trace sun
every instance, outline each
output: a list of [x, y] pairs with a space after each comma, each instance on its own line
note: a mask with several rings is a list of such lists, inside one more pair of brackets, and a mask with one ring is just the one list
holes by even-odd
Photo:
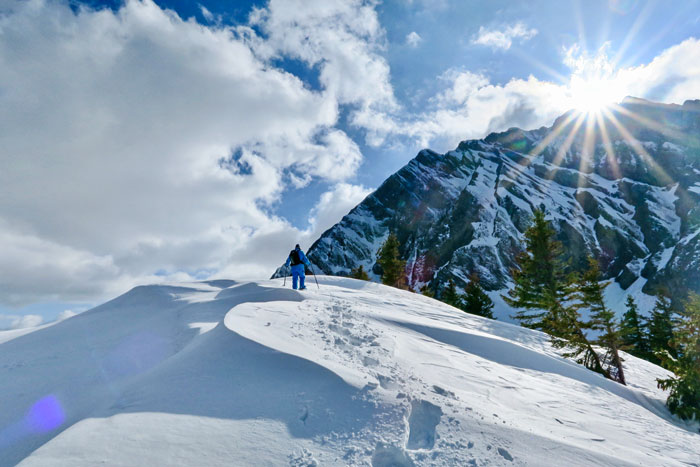
[[620, 101], [622, 98], [618, 83], [613, 79], [591, 76], [585, 78], [578, 75], [572, 75], [568, 88], [572, 107], [583, 113], [597, 113], [614, 104]]
[[596, 53], [592, 55], [585, 51], [581, 51], [578, 46], [571, 47], [567, 52], [564, 62], [572, 71], [567, 84], [567, 94], [572, 107], [583, 113], [598, 113], [608, 107], [621, 101], [626, 96], [624, 78], [616, 68], [616, 62], [608, 57], [609, 44], [605, 43]]

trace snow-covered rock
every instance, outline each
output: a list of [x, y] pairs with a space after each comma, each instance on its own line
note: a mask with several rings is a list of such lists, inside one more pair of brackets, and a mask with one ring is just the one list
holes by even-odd
[[308, 291], [298, 292], [282, 287], [282, 280], [241, 283], [222, 281], [141, 287], [90, 311], [29, 333], [0, 335], [0, 465], [44, 466], [145, 465], [403, 466], [534, 465], [694, 465], [700, 458], [698, 426], [674, 420], [664, 406], [665, 394], [656, 388], [655, 378], [667, 376], [663, 369], [625, 354], [625, 370], [630, 386], [621, 386], [560, 357], [542, 333], [470, 315], [423, 296], [369, 282], [322, 276]]

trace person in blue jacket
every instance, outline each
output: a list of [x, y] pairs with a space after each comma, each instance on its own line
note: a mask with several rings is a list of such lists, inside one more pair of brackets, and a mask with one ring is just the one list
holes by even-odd
[[308, 260], [298, 244], [297, 243], [294, 250], [291, 251], [287, 260], [284, 266], [291, 266], [292, 278], [292, 286], [296, 291], [298, 280], [300, 285], [299, 290], [305, 290], [305, 265], [310, 267], [310, 264]]

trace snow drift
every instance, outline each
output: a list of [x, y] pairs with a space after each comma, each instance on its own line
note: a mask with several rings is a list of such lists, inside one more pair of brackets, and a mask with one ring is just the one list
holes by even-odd
[[375, 466], [460, 465], [698, 465], [700, 449], [698, 426], [674, 420], [664, 406], [665, 395], [655, 387], [655, 378], [667, 375], [659, 366], [625, 355], [629, 386], [621, 386], [560, 357], [539, 332], [469, 315], [426, 297], [372, 283], [332, 277], [319, 277], [320, 289], [298, 292], [283, 288], [281, 280], [240, 283], [221, 281], [140, 287], [91, 311], [26, 334], [0, 335], [0, 465], [44, 465], [370, 465]]

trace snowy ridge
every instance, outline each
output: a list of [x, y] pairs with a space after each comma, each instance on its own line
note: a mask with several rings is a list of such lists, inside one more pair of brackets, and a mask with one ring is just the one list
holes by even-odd
[[[345, 276], [361, 264], [377, 281], [381, 274], [376, 252], [391, 230], [399, 237], [402, 257], [407, 261], [408, 285], [417, 290], [426, 283], [439, 292], [451, 278], [462, 289], [473, 271], [478, 273], [487, 290], [504, 292], [510, 282], [516, 256], [523, 248], [523, 235], [534, 209], [543, 208], [564, 247], [566, 261], [573, 269], [584, 268], [589, 255], [599, 260], [606, 279], [613, 279], [624, 292], [641, 279], [644, 286], [633, 294], [641, 303], [660, 289], [669, 289], [674, 297], [683, 297], [688, 289], [700, 292], [700, 238], [692, 234], [700, 229], [700, 142], [694, 129], [700, 125], [700, 115], [689, 106], [667, 106], [630, 98], [623, 103], [624, 111], [613, 111], [627, 133], [608, 128], [609, 144], [599, 135], [586, 139], [585, 124], [577, 125], [570, 115], [561, 116], [552, 127], [529, 131], [513, 129], [479, 140], [463, 141], [456, 149], [443, 155], [424, 149], [312, 245], [307, 254], [322, 273]], [[668, 123], [668, 128], [649, 129], [627, 115], [631, 112]], [[512, 309], [495, 310], [499, 319], [509, 319]], [[627, 140], [630, 134], [640, 142]], [[273, 277], [281, 276], [281, 269]]]
[[0, 345], [0, 464], [5, 465], [274, 465], [361, 465], [378, 467], [424, 465], [692, 465], [700, 456], [697, 427], [671, 418], [654, 380], [667, 374], [662, 368], [625, 355], [629, 387], [619, 385], [558, 356], [542, 333], [464, 313], [427, 297], [368, 282], [320, 276], [320, 289], [298, 292], [282, 288], [281, 280], [241, 283], [226, 281], [141, 287], [88, 312], [22, 336], [14, 335]]

